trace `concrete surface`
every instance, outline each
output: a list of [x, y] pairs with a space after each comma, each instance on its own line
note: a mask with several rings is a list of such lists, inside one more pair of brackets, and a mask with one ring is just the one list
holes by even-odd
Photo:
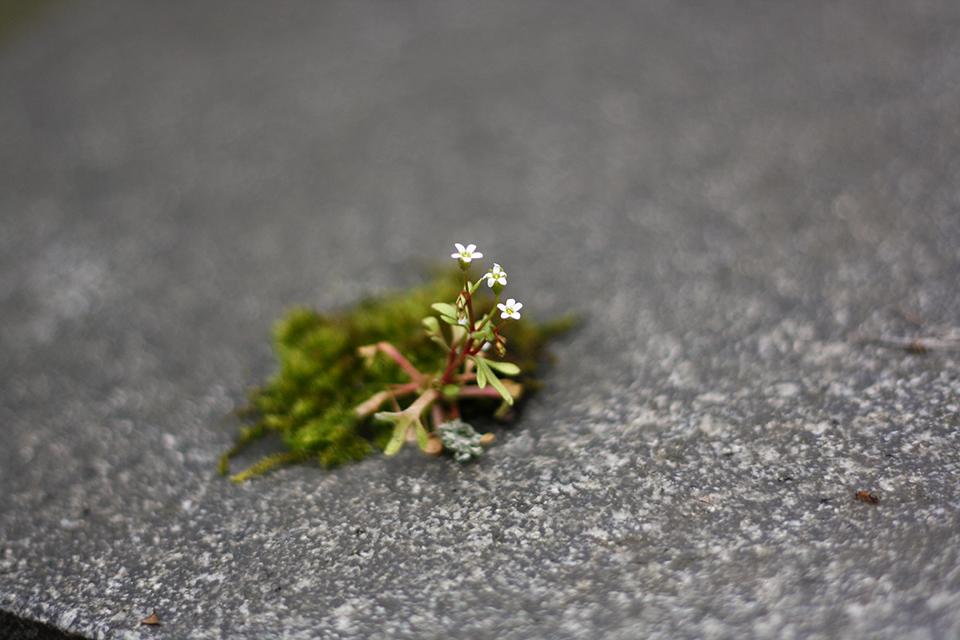
[[[960, 4], [929, 0], [771, 2], [662, 0], [635, 3], [151, 2], [73, 0], [0, 48], [0, 610], [94, 638], [960, 638], [960, 375], [956, 350], [913, 352], [852, 339], [935, 337], [949, 348], [960, 335]], [[424, 265], [447, 260], [454, 241], [475, 243], [510, 274], [509, 292], [540, 318], [578, 309], [588, 323], [556, 348], [547, 388], [480, 463], [463, 466], [408, 451], [330, 472], [302, 464], [236, 487], [215, 474], [216, 459], [232, 442], [238, 424], [225, 416], [272, 368], [269, 326], [292, 303], [334, 309], [366, 295], [418, 281]], [[155, 607], [164, 626], [140, 626]], [[860, 490], [880, 497], [876, 506], [853, 498]]]

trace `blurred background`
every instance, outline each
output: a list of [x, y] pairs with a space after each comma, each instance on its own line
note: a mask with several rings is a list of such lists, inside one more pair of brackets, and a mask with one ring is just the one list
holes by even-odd
[[[574, 615], [592, 638], [626, 620], [709, 633], [754, 621], [771, 636], [830, 634], [842, 618], [854, 637], [894, 628], [901, 636], [936, 616], [946, 637], [957, 612], [955, 563], [958, 382], [952, 352], [922, 356], [861, 345], [852, 334], [954, 336], [960, 312], [960, 13], [954, 3], [923, 0], [542, 2], [320, 2], [56, 0], [43, 4], [5, 1], [0, 6], [0, 408], [0, 606], [50, 616], [45, 606], [122, 626], [146, 595], [190, 621], [217, 629], [242, 604], [262, 621], [280, 617], [312, 630], [318, 614], [344, 605], [373, 628], [393, 611], [424, 613], [439, 638], [465, 620], [531, 638], [531, 627], [560, 632]], [[238, 489], [214, 477], [216, 459], [233, 441], [238, 423], [223, 418], [273, 369], [270, 326], [292, 304], [331, 310], [421, 280], [431, 265], [449, 263], [454, 242], [472, 243], [509, 273], [508, 291], [534, 319], [579, 311], [584, 327], [560, 344], [546, 389], [483, 462], [465, 469], [400, 457], [324, 473], [306, 464]], [[445, 592], [447, 562], [421, 563], [408, 549], [502, 570], [500, 584], [479, 571], [462, 591]], [[360, 529], [382, 532], [388, 563], [359, 574], [352, 554]], [[849, 509], [855, 487], [879, 487], [899, 517]], [[217, 575], [209, 600], [180, 604], [182, 581]], [[450, 531], [420, 513], [473, 509]], [[384, 581], [395, 580], [404, 595], [376, 610]], [[274, 590], [275, 567], [312, 578]], [[211, 569], [203, 559], [229, 552], [248, 561]], [[945, 589], [939, 610], [925, 608], [932, 585]], [[549, 601], [542, 613], [525, 599], [534, 587]], [[434, 607], [453, 593], [456, 616]]]

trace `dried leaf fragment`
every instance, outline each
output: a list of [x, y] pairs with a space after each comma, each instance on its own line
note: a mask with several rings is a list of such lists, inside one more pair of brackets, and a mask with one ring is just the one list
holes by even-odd
[[154, 607], [152, 614], [140, 622], [141, 625], [162, 626], [162, 622], [160, 620], [156, 609]]

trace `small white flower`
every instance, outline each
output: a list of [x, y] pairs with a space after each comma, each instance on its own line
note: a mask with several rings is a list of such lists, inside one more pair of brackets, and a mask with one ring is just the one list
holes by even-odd
[[510, 318], [515, 319], [519, 319], [521, 316], [519, 312], [523, 305], [511, 298], [504, 303], [500, 303], [497, 305], [501, 312], [501, 318], [504, 319]]
[[474, 259], [478, 259], [483, 257], [482, 253], [476, 251], [476, 244], [470, 244], [465, 247], [461, 244], [455, 243], [457, 251], [450, 256], [455, 259], [461, 260], [466, 263], [470, 262]]
[[483, 277], [487, 278], [487, 283], [490, 288], [493, 288], [495, 284], [499, 284], [504, 287], [507, 283], [506, 274], [498, 263], [494, 263], [493, 268]]

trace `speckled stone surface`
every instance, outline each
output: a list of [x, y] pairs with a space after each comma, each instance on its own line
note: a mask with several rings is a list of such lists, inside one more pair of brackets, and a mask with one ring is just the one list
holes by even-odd
[[[960, 351], [914, 352], [855, 340], [856, 335], [957, 344], [960, 327], [960, 4], [930, 0], [767, 2], [508, 3], [114, 2], [74, 0], [0, 48], [0, 609], [93, 638], [883, 638], [960, 638]], [[333, 310], [372, 293], [416, 283], [426, 265], [448, 259], [454, 241], [475, 243], [510, 274], [509, 292], [539, 319], [577, 309], [587, 322], [557, 346], [546, 389], [480, 462], [463, 466], [407, 450], [330, 472], [301, 464], [236, 487], [215, 474], [215, 464], [239, 426], [228, 414], [273, 367], [268, 335], [272, 322], [293, 303]], [[163, 627], [139, 625], [156, 608]], [[876, 505], [853, 499], [860, 490], [880, 497]]]

